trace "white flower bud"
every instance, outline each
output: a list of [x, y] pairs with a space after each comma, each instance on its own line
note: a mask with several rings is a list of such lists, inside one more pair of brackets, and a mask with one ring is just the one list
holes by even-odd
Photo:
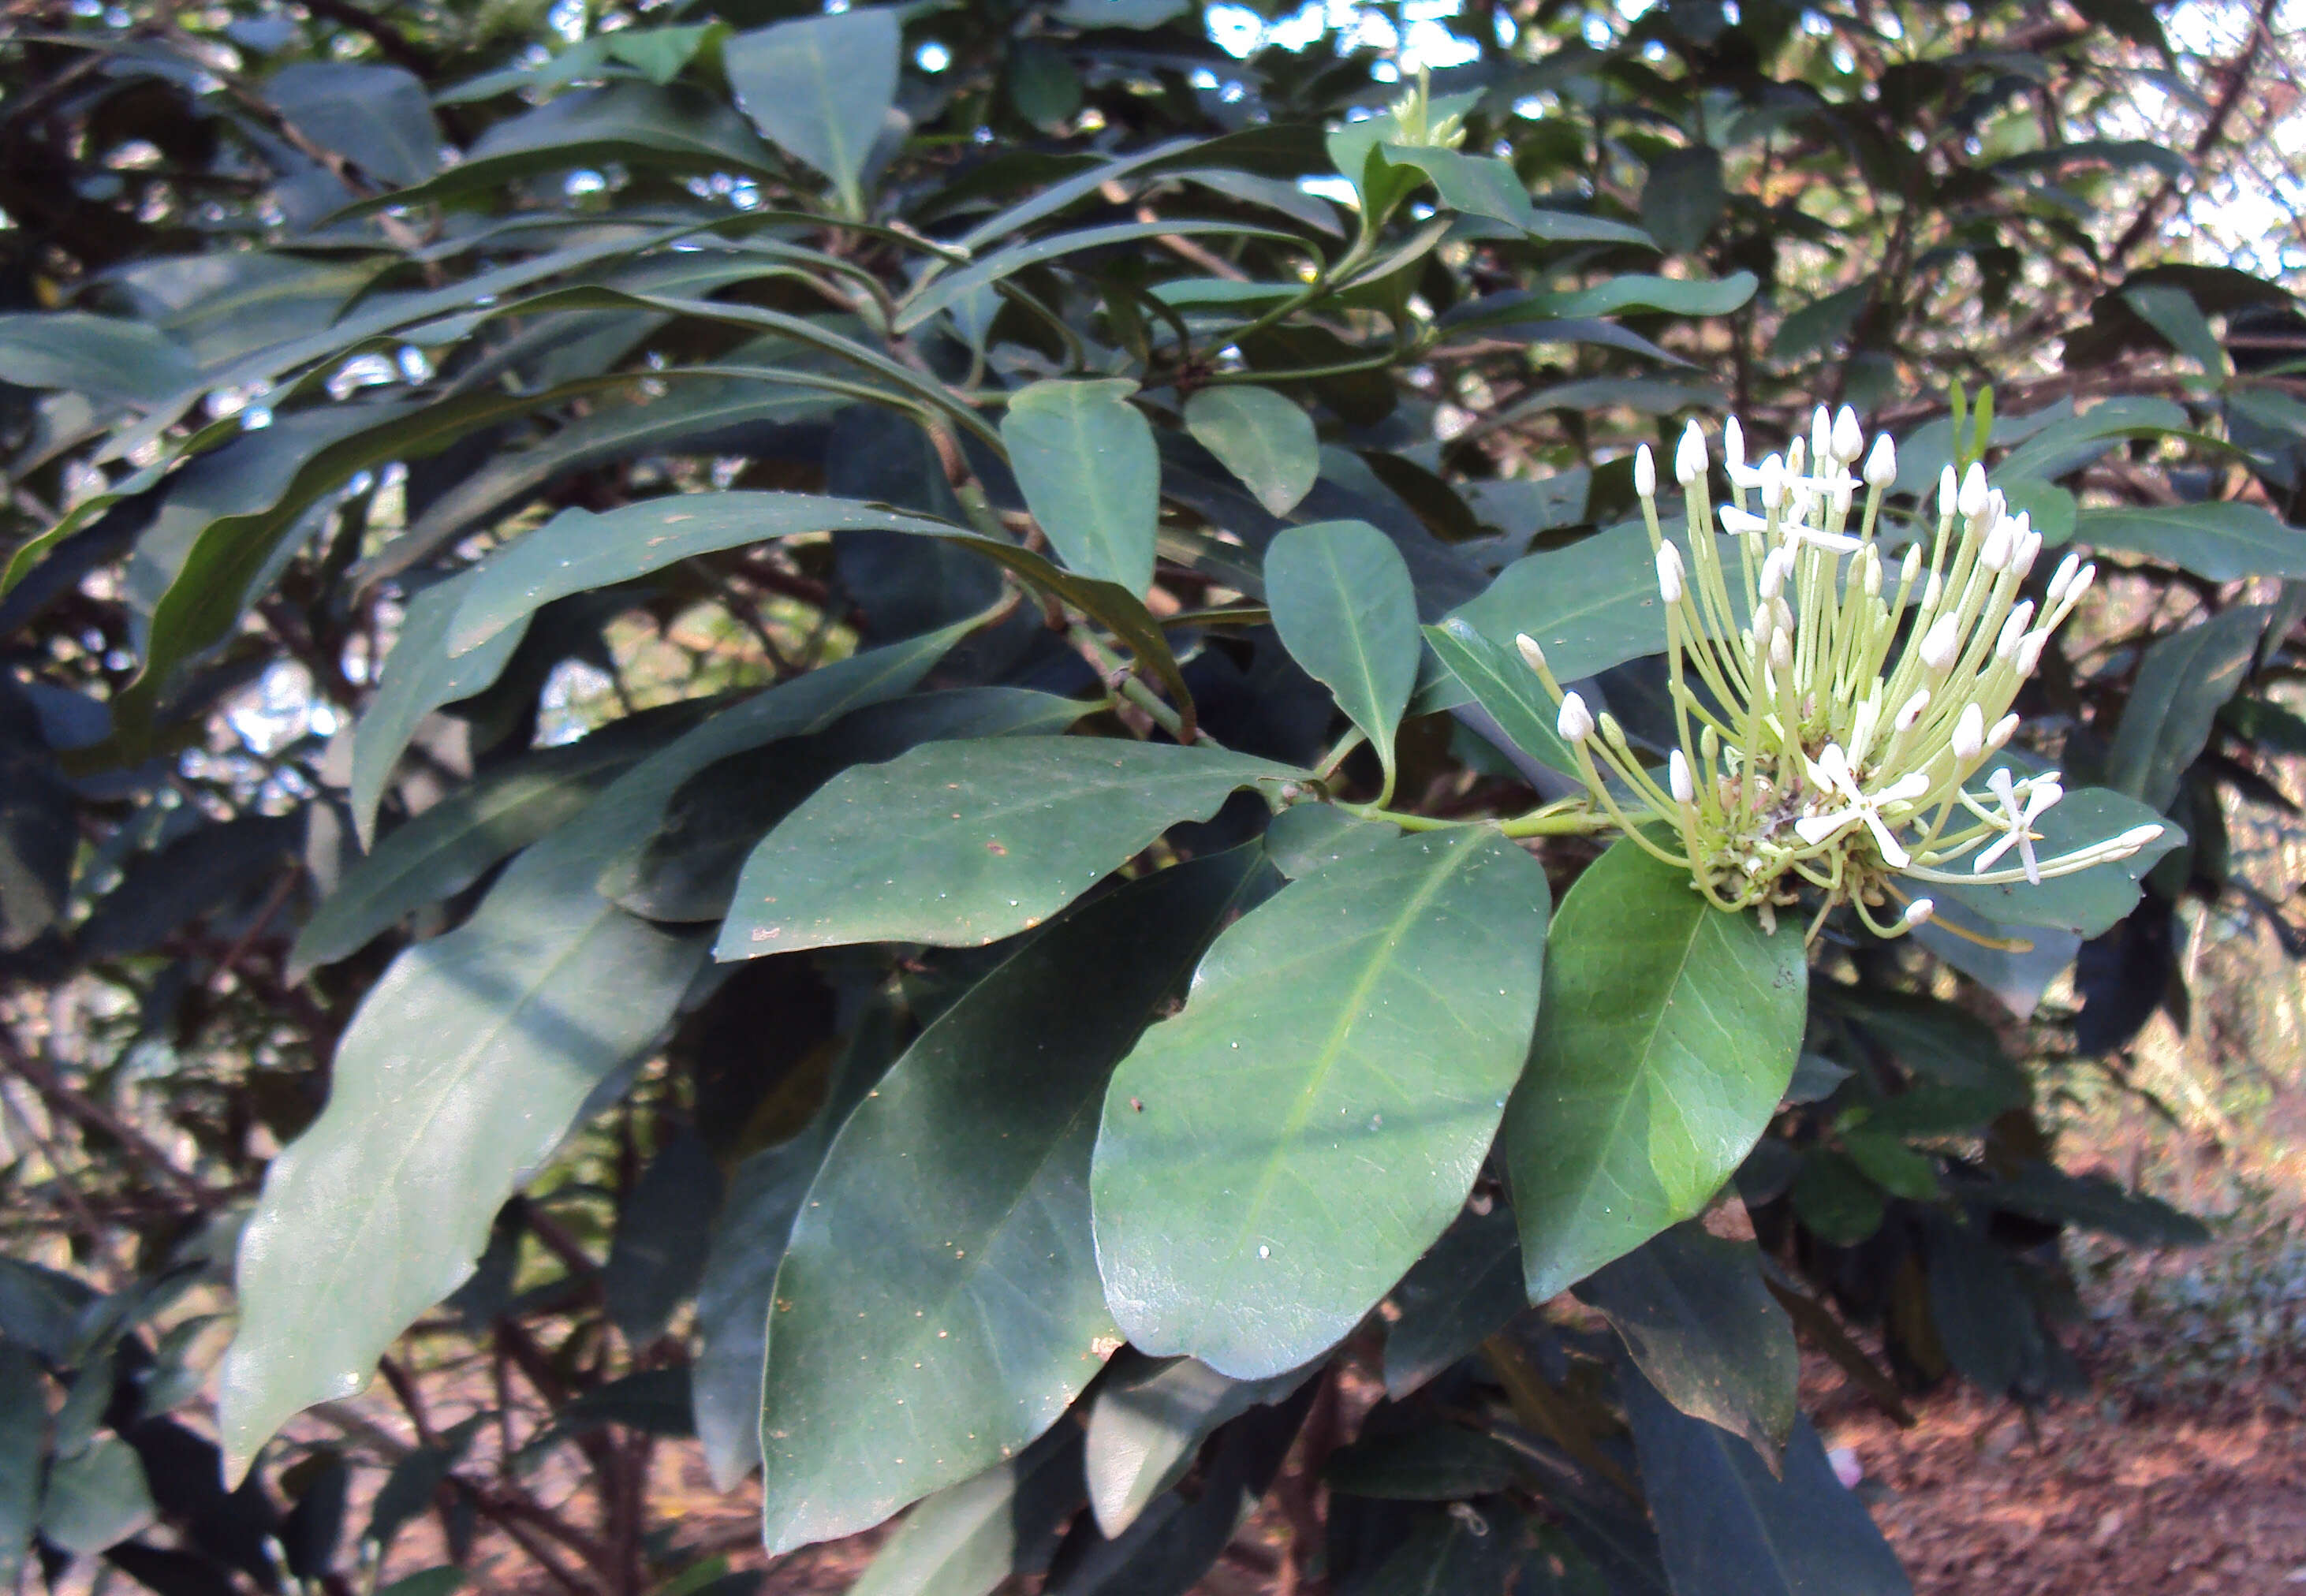
[[1832, 418], [1824, 405], [1817, 405], [1814, 412], [1809, 453], [1815, 463], [1813, 469], [1822, 472], [1835, 459], [1837, 451], [1834, 447]]
[[2020, 716], [2013, 713], [2006, 715], [1994, 725], [1987, 734], [1986, 744], [1990, 750], [1998, 751], [2006, 746], [2020, 723]]
[[1886, 491], [1896, 482], [1898, 468], [1894, 444], [1887, 431], [1878, 434], [1866, 461], [1864, 476], [1868, 487]]
[[1986, 475], [1982, 464], [1973, 462], [1962, 478], [1955, 502], [1959, 512], [1966, 517], [1974, 517], [1982, 514], [1986, 507], [1988, 491]]
[[1669, 780], [1670, 790], [1677, 802], [1685, 805], [1694, 804], [1695, 797], [1695, 789], [1687, 759], [1680, 748], [1670, 751], [1669, 758]]
[[1559, 713], [1557, 729], [1560, 736], [1573, 746], [1582, 744], [1595, 730], [1595, 720], [1580, 695], [1572, 691], [1565, 696]]
[[1983, 751], [1985, 740], [1982, 710], [1975, 702], [1966, 704], [1958, 719], [1950, 744], [1959, 762], [1966, 764], [1977, 758]]
[[1614, 747], [1622, 750], [1626, 748], [1627, 740], [1621, 726], [1610, 713], [1605, 711], [1597, 717], [1597, 725], [1605, 740]]
[[2063, 602], [2069, 606], [2077, 603], [2094, 581], [2096, 567], [2093, 562], [2082, 566], [2070, 584]]
[[1764, 458], [1759, 467], [1761, 500], [1766, 509], [1775, 511], [1783, 506], [1786, 496], [1787, 462], [1773, 452]]
[[1934, 569], [1925, 585], [1922, 600], [1922, 606], [1926, 611], [1936, 610], [1943, 595], [1943, 581], [1941, 574]]
[[1922, 559], [1922, 552], [1919, 543], [1909, 546], [1901, 563], [1900, 577], [1901, 586], [1909, 589], [1919, 574]]
[[1678, 604], [1681, 601], [1685, 589], [1683, 563], [1678, 548], [1670, 541], [1661, 544], [1656, 553], [1655, 559], [1659, 587], [1664, 602], [1669, 605]]
[[1861, 579], [1863, 589], [1869, 597], [1878, 598], [1883, 585], [1883, 574], [1881, 561], [1875, 546], [1869, 543], [1866, 547], [1863, 558], [1864, 568]]
[[2011, 556], [2013, 541], [2011, 523], [1995, 519], [1986, 533], [1978, 557], [1979, 564], [1986, 569], [1999, 573], [2006, 568]]
[[1796, 627], [1795, 613], [1787, 600], [1781, 596], [1770, 601], [1774, 620], [1774, 630], [1780, 634], [1791, 635]]
[[1939, 616], [1925, 636], [1920, 645], [1920, 654], [1925, 664], [1934, 672], [1942, 673], [1951, 669], [1959, 654], [1960, 643], [1959, 618], [1952, 612]]
[[2013, 656], [2023, 639], [2032, 618], [2034, 607], [2031, 601], [2021, 601], [2007, 616], [1998, 636], [1995, 647], [1995, 658], [2007, 661]]
[[1677, 448], [1675, 465], [1677, 482], [1685, 487], [1694, 486], [1705, 477], [1709, 465], [1707, 450], [1703, 431], [1694, 419], [1687, 426]]
[[1829, 488], [1828, 501], [1834, 514], [1842, 516], [1847, 516], [1853, 502], [1855, 483], [1854, 479], [1844, 476], [1836, 479]]
[[1772, 630], [1770, 644], [1770, 658], [1772, 668], [1781, 672], [1789, 669], [1792, 660], [1791, 639], [1788, 629]]
[[2160, 837], [2165, 828], [2161, 824], [2149, 823], [2128, 830], [2116, 838], [2114, 845], [2121, 850], [2114, 858], [2125, 858], [2134, 854]]
[[2050, 636], [2048, 629], [2041, 629], [2028, 634], [2020, 642], [2016, 652], [2015, 663], [2017, 670], [2021, 678], [2030, 678], [2036, 671], [2042, 653]]
[[[2031, 570], [2043, 545], [2042, 534], [2029, 528], [2021, 531], [2017, 537], [2011, 560], [2011, 568], [2018, 579], [2022, 580]], [[2021, 512], [2018, 521], [2022, 528], [2027, 518]]]
[[1742, 427], [1738, 418], [1732, 414], [1724, 423], [1723, 439], [1725, 463], [1733, 472], [1746, 465], [1746, 459]]
[[1958, 512], [1960, 490], [1958, 479], [1952, 464], [1942, 466], [1939, 486], [1939, 511], [1941, 518], [1950, 518]]
[[1915, 691], [1900, 711], [1893, 722], [1895, 730], [1901, 733], [1910, 730], [1928, 707], [1932, 696], [1927, 688]]
[[1637, 495], [1644, 500], [1654, 499], [1657, 487], [1657, 475], [1653, 455], [1645, 442], [1637, 448], [1633, 468], [1634, 482]]
[[1516, 645], [1522, 658], [1533, 671], [1542, 676], [1545, 674], [1547, 667], [1545, 655], [1540, 644], [1527, 634], [1516, 634]]
[[2080, 563], [2079, 555], [2070, 550], [2063, 559], [2054, 573], [2047, 586], [2046, 596], [2048, 603], [2054, 606], [2061, 601], [2075, 577]]
[[1758, 591], [1763, 600], [1774, 600], [1779, 596], [1792, 568], [1793, 556], [1790, 547], [1781, 547], [1771, 551], [1764, 560], [1757, 580]]
[[1845, 465], [1857, 462], [1864, 452], [1863, 432], [1853, 407], [1844, 405], [1835, 417], [1832, 431], [1832, 443], [1835, 455]]
[[1911, 930], [1925, 925], [1933, 917], [1934, 911], [1934, 900], [1926, 897], [1914, 899], [1909, 905], [1901, 917], [1902, 923], [1907, 929]]
[[1785, 454], [1784, 465], [1789, 477], [1798, 477], [1803, 474], [1809, 459], [1805, 440], [1798, 435], [1789, 440]]

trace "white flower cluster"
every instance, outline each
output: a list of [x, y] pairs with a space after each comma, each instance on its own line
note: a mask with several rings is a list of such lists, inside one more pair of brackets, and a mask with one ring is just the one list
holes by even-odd
[[[1894, 446], [1885, 433], [1867, 446], [1855, 413], [1817, 409], [1811, 438], [1749, 465], [1735, 418], [1722, 437], [1732, 503], [1711, 503], [1707, 441], [1693, 422], [1675, 454], [1688, 527], [1687, 547], [1666, 538], [1656, 510], [1657, 464], [1645, 445], [1636, 457], [1636, 482], [1656, 563], [1678, 740], [1661, 781], [1636, 756], [1620, 727], [1556, 683], [1536, 643], [1523, 636], [1520, 651], [1559, 704], [1558, 730], [1576, 752], [1591, 793], [1639, 846], [1690, 871], [1698, 888], [1724, 910], [1759, 905], [1765, 917], [1813, 887], [1825, 894], [1813, 932], [1835, 905], [1848, 901], [1877, 934], [1892, 936], [1928, 919], [1934, 905], [1900, 883], [2037, 882], [2133, 855], [2161, 833], [2149, 824], [2050, 859], [2037, 857], [2035, 824], [2063, 795], [2055, 772], [2020, 779], [1996, 763], [1979, 794], [1966, 788], [2020, 728], [2011, 706], [2055, 629], [2093, 583], [2095, 568], [2068, 553], [2037, 600], [2019, 596], [2044, 543], [2023, 511], [2012, 514], [1979, 465], [1941, 473], [1934, 540], [1917, 536], [1892, 568], [1879, 539], [1881, 499], [1898, 476]], [[1734, 545], [1734, 572], [1721, 553], [1725, 532]]]

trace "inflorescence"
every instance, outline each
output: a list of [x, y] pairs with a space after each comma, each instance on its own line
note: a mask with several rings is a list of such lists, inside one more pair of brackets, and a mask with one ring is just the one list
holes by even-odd
[[[1854, 411], [1817, 409], [1811, 438], [1748, 465], [1738, 421], [1727, 422], [1723, 441], [1733, 502], [1717, 510], [1709, 499], [1707, 441], [1693, 422], [1675, 454], [1689, 531], [1687, 546], [1665, 537], [1656, 508], [1656, 461], [1644, 444], [1634, 471], [1662, 599], [1677, 746], [1661, 775], [1645, 767], [1617, 721], [1559, 685], [1533, 638], [1516, 642], [1559, 707], [1558, 730], [1574, 752], [1592, 796], [1636, 844], [1690, 873], [1698, 890], [1724, 911], [1756, 907], [1767, 921], [1812, 887], [1824, 894], [1811, 935], [1844, 901], [1880, 936], [1896, 936], [1928, 920], [1935, 905], [1903, 883], [2036, 882], [2132, 856], [2161, 833], [2150, 824], [2052, 858], [2037, 857], [2035, 824], [2063, 796], [2056, 772], [2020, 778], [1997, 758], [2020, 724], [2010, 707], [2054, 632], [2092, 584], [2096, 568], [2066, 555], [2038, 603], [2018, 595], [2044, 542], [2023, 511], [2012, 515], [1979, 464], [1941, 472], [1934, 542], [1915, 538], [1891, 575], [1877, 536], [1882, 498], [1898, 476], [1894, 446], [1885, 433], [1867, 448]], [[1735, 540], [1737, 573], [1725, 570], [1722, 534]], [[1982, 793], [1964, 787], [1991, 763]]]

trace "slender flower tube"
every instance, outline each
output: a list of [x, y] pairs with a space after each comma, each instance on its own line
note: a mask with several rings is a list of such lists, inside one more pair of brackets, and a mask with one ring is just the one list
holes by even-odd
[[2162, 833], [2150, 824], [2049, 858], [2039, 854], [2037, 824], [2064, 794], [2056, 773], [2020, 778], [1998, 756], [2020, 727], [2011, 707], [2054, 632], [2094, 580], [2094, 568], [2066, 554], [2038, 602], [2018, 594], [2042, 544], [2023, 512], [2011, 512], [1979, 464], [1945, 468], [1910, 532], [1894, 516], [1894, 568], [1883, 546], [1882, 499], [1898, 480], [1897, 449], [1886, 435], [1867, 440], [1854, 411], [1816, 412], [1806, 436], [1749, 465], [1738, 422], [1727, 423], [1721, 450], [1733, 502], [1711, 500], [1707, 442], [1693, 423], [1672, 457], [1688, 533], [1670, 541], [1657, 513], [1658, 461], [1644, 445], [1634, 468], [1663, 608], [1677, 746], [1661, 778], [1645, 769], [1617, 721], [1559, 687], [1534, 641], [1520, 638], [1521, 654], [1558, 705], [1558, 730], [1573, 749], [1593, 798], [1644, 849], [1689, 869], [1694, 886], [1723, 910], [1755, 908], [1770, 921], [1778, 909], [1821, 898], [1811, 935], [1843, 903], [1880, 936], [1899, 936], [1931, 920], [1937, 902], [1909, 885], [2034, 883], [2133, 856]]

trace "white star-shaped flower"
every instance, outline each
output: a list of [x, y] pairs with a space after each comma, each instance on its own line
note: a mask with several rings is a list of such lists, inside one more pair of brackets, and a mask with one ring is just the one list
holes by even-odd
[[1858, 783], [1841, 747], [1830, 743], [1815, 760], [1806, 761], [1811, 781], [1845, 800], [1847, 807], [1805, 815], [1796, 822], [1797, 833], [1815, 847], [1853, 824], [1864, 824], [1872, 833], [1883, 859], [1893, 868], [1903, 869], [1910, 858], [1889, 828], [1881, 812], [1881, 805], [1913, 801], [1927, 792], [1930, 781], [1925, 772], [1913, 772], [1876, 794], [1866, 794]]
[[1977, 855], [1973, 862], [1973, 873], [1983, 874], [2013, 846], [2017, 849], [2028, 883], [2038, 885], [2042, 879], [2033, 845], [2038, 836], [2030, 830], [2033, 823], [2063, 798], [2063, 789], [2054, 772], [2016, 784], [2007, 767], [1999, 767], [1988, 775], [1987, 785], [2003, 812], [1996, 823], [2003, 827], [2005, 834]]

